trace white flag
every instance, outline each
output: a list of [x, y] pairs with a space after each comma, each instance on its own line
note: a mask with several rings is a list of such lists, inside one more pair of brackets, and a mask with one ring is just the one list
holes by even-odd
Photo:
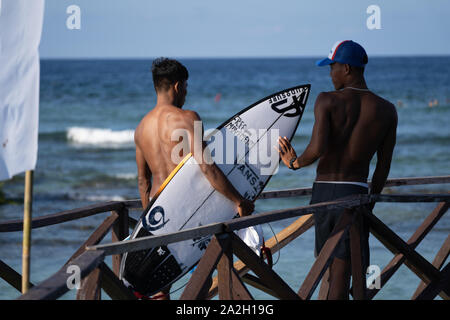
[[39, 100], [39, 82], [40, 72], [39, 51], [44, 11], [44, 0], [0, 0], [0, 180], [8, 179], [17, 174], [35, 168], [37, 159]]

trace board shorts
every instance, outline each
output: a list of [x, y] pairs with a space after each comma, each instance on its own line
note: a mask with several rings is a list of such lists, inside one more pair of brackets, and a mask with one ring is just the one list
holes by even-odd
[[[344, 197], [357, 194], [368, 194], [368, 185], [364, 183], [352, 182], [328, 182], [315, 181], [312, 190], [312, 196], [310, 204], [314, 204], [322, 202], [332, 201]], [[340, 217], [345, 210], [344, 208], [335, 209], [314, 213], [315, 227], [315, 255], [317, 256], [328, 239], [338, 222]], [[360, 231], [362, 254], [364, 270], [369, 266], [369, 262], [370, 256], [368, 238], [369, 240], [369, 227], [367, 222], [363, 215], [362, 220], [362, 225]], [[345, 260], [350, 260], [350, 240], [348, 229], [344, 234], [342, 239], [338, 244], [335, 251], [335, 257]]]

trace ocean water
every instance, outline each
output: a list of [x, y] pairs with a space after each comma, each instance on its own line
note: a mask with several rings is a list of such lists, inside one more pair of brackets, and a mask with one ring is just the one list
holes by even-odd
[[[39, 216], [110, 200], [138, 199], [138, 195], [133, 136], [134, 129], [140, 120], [155, 104], [155, 95], [150, 72], [151, 60], [43, 60], [41, 64], [41, 93], [38, 161], [35, 173], [33, 216]], [[399, 117], [397, 141], [389, 177], [437, 176], [450, 174], [450, 56], [444, 57], [418, 57], [372, 58], [366, 69], [366, 78], [369, 88], [396, 105]], [[184, 107], [197, 111], [202, 118], [206, 129], [214, 128], [235, 113], [254, 102], [274, 92], [300, 84], [311, 83], [311, 93], [302, 121], [292, 142], [299, 155], [306, 146], [312, 132], [314, 100], [320, 92], [333, 90], [328, 68], [316, 68], [313, 58], [296, 59], [180, 59], [190, 71], [188, 94]], [[62, 224], [33, 230], [31, 256], [31, 282], [38, 283], [56, 272], [72, 254], [108, 215], [107, 213]], [[314, 233], [311, 229], [274, 255], [275, 270], [296, 292], [314, 262]], [[380, 204], [376, 205], [374, 213], [405, 240], [409, 238], [436, 204]], [[420, 281], [410, 270], [403, 266], [376, 297], [376, 299], [409, 299]], [[265, 190], [269, 190], [311, 186], [315, 176], [315, 165], [293, 173], [283, 166], [272, 178]], [[3, 183], [1, 187], [6, 196], [17, 202], [0, 206], [0, 220], [20, 219], [23, 214], [22, 200], [24, 177], [20, 175]], [[22, 236], [20, 232], [0, 233], [0, 258], [20, 273]], [[416, 250], [431, 261], [450, 231], [450, 219], [447, 213]], [[256, 202], [257, 212], [304, 205], [310, 201], [308, 197], [298, 198], [262, 200]], [[394, 256], [371, 235], [371, 263], [383, 268]], [[448, 185], [385, 188], [385, 192], [448, 192]], [[20, 294], [0, 278], [0, 299], [14, 299]], [[274, 232], [278, 232], [290, 224], [294, 218], [271, 223]], [[271, 299], [268, 295], [249, 287], [256, 299]], [[188, 279], [188, 275], [173, 285], [173, 290], [181, 287]], [[265, 239], [272, 237], [272, 229], [264, 224]], [[61, 299], [73, 299], [76, 292], [70, 291]], [[130, 215], [137, 217], [141, 214], [135, 209]], [[174, 299], [180, 295], [180, 290], [173, 294]], [[110, 242], [109, 237], [101, 243]]]

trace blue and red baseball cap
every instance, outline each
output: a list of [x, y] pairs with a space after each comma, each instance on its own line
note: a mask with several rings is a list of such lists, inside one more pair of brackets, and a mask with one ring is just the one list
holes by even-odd
[[327, 58], [317, 61], [316, 64], [318, 66], [322, 66], [329, 65], [336, 62], [352, 65], [352, 66], [363, 67], [368, 63], [368, 57], [363, 47], [357, 43], [351, 40], [337, 41], [332, 48]]

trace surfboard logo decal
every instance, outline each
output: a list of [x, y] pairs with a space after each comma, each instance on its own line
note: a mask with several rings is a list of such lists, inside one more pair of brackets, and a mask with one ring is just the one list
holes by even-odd
[[[288, 99], [286, 98], [275, 103], [271, 104], [271, 107], [275, 112], [284, 114], [284, 116], [289, 117], [294, 117], [299, 115], [303, 112], [302, 101], [295, 96], [292, 96], [293, 100], [293, 102], [289, 105], [285, 107], [280, 109], [278, 107], [287, 103]], [[296, 110], [292, 113], [284, 113], [289, 111], [292, 109]]]
[[160, 229], [166, 225], [170, 220], [171, 219], [165, 220], [165, 216], [164, 209], [160, 206], [155, 206], [150, 212], [142, 221], [144, 228], [148, 230], [149, 231], [155, 231]]
[[203, 251], [204, 250], [206, 249], [211, 240], [211, 238], [210, 236], [206, 236], [204, 237], [200, 237], [192, 239], [193, 241], [192, 246], [197, 246], [199, 250]]

